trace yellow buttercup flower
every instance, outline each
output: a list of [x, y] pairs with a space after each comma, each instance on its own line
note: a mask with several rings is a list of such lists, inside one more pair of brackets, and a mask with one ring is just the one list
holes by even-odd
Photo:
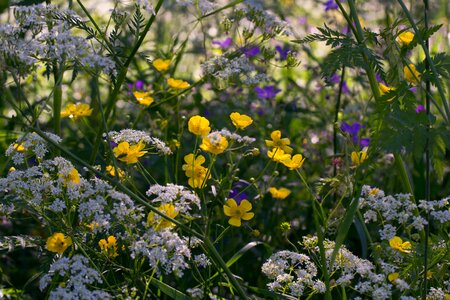
[[209, 120], [203, 117], [197, 115], [192, 117], [191, 117], [188, 122], [188, 131], [192, 133], [199, 136], [204, 136], [208, 134], [211, 131], [210, 124]]
[[71, 104], [67, 105], [63, 111], [61, 113], [61, 117], [68, 117], [72, 119], [72, 120], [76, 120], [80, 117], [86, 116], [90, 116], [91, 115], [93, 110], [88, 104], [79, 103], [77, 104]]
[[155, 68], [157, 70], [161, 72], [163, 71], [167, 71], [169, 69], [171, 61], [170, 59], [163, 60], [163, 59], [158, 58], [153, 61], [153, 65]]
[[[157, 223], [155, 223], [154, 216], [155, 214], [151, 211], [148, 215], [147, 220], [147, 224], [151, 226], [154, 226], [155, 230], [157, 230], [167, 228], [171, 228], [175, 226], [175, 224], [165, 219], [161, 218], [159, 219]], [[169, 203], [161, 205], [158, 209], [159, 211], [163, 213], [167, 216], [174, 219], [179, 213], [175, 210], [175, 206], [170, 203]]]
[[286, 198], [290, 195], [291, 192], [292, 191], [286, 188], [282, 188], [278, 189], [274, 187], [272, 187], [268, 189], [273, 198], [277, 199], [282, 200]]
[[293, 156], [281, 161], [283, 164], [291, 170], [294, 170], [300, 168], [303, 164], [305, 160], [305, 159], [301, 154], [297, 154]]
[[393, 238], [389, 240], [389, 243], [390, 247], [401, 252], [406, 253], [410, 253], [411, 251], [411, 247], [412, 247], [410, 242], [403, 242], [401, 238], [397, 236], [394, 236]]
[[273, 148], [272, 150], [267, 152], [268, 157], [276, 162], [281, 162], [291, 159], [291, 155], [286, 153], [280, 148]]
[[379, 83], [379, 88], [382, 95], [383, 95], [391, 91], [394, 91], [395, 89], [394, 87], [390, 87], [385, 85], [381, 83]]
[[196, 157], [192, 153], [185, 156], [183, 160], [187, 163], [182, 166], [182, 170], [184, 170], [186, 175], [189, 179], [188, 180], [188, 184], [193, 188], [204, 188], [208, 179], [212, 177], [210, 173], [206, 179], [208, 172], [208, 168], [201, 166], [205, 161], [205, 157], [201, 155]]
[[367, 149], [365, 147], [363, 150], [358, 152], [354, 151], [351, 154], [351, 158], [353, 165], [358, 166], [364, 162], [368, 157], [367, 153]]
[[117, 240], [114, 236], [110, 235], [107, 239], [101, 239], [98, 243], [99, 246], [101, 251], [110, 257], [116, 257], [118, 256], [117, 249]]
[[399, 277], [399, 273], [395, 272], [394, 273], [390, 273], [388, 276], [388, 280], [392, 283], [395, 284], [395, 282]]
[[131, 146], [128, 142], [122, 142], [117, 146], [113, 149], [114, 154], [116, 158], [125, 163], [128, 164], [138, 163], [138, 158], [143, 156], [148, 151], [143, 151], [141, 150], [145, 148], [145, 144], [141, 141], [139, 141], [139, 143], [135, 145]]
[[404, 67], [403, 70], [405, 78], [407, 81], [413, 84], [417, 84], [420, 79], [422, 75], [416, 68], [414, 64], [409, 64], [409, 65]]
[[184, 89], [190, 87], [190, 84], [188, 82], [181, 80], [170, 78], [166, 80], [168, 81], [167, 82], [170, 87], [174, 89], [181, 90], [179, 89]]
[[14, 149], [18, 152], [24, 152], [25, 150], [25, 146], [24, 148], [23, 144], [21, 144], [15, 143], [13, 146]]
[[10, 167], [8, 171], [8, 173], [10, 173], [16, 171], [16, 168], [12, 167]]
[[228, 147], [228, 143], [227, 139], [220, 134], [216, 132], [214, 132], [203, 138], [202, 143], [200, 146], [201, 149], [208, 152], [215, 154], [219, 154], [224, 152], [227, 148]]
[[63, 233], [62, 233], [56, 232], [58, 233], [55, 233], [47, 239], [46, 243], [46, 247], [49, 251], [61, 254], [70, 246], [72, 245], [72, 241], [70, 237], [65, 237]]
[[134, 92], [133, 93], [134, 97], [135, 97], [139, 104], [146, 106], [147, 106], [151, 105], [154, 101], [153, 97], [151, 97], [149, 92], [142, 92], [136, 91]]
[[[115, 174], [116, 169], [112, 165], [108, 165], [107, 167], [106, 165], [106, 170], [107, 172], [110, 176], [115, 177], [116, 173]], [[118, 172], [118, 176], [119, 178], [123, 178], [125, 176], [125, 172], [122, 169], [118, 168], [117, 167]]]
[[405, 46], [409, 45], [412, 41], [414, 37], [414, 34], [412, 32], [407, 31], [400, 33], [398, 36], [398, 40], [401, 44]]
[[234, 112], [230, 114], [230, 119], [231, 119], [234, 126], [238, 129], [244, 129], [253, 123], [253, 122], [252, 118], [244, 114], [241, 115], [241, 114], [237, 112]]
[[59, 174], [60, 178], [61, 176], [65, 183], [66, 184], [71, 183], [75, 184], [79, 184], [80, 183], [80, 179], [79, 172], [74, 168], [67, 174]]
[[245, 199], [241, 201], [239, 205], [237, 203], [234, 199], [231, 198], [227, 200], [226, 205], [223, 205], [224, 213], [226, 216], [230, 217], [228, 223], [233, 226], [237, 227], [241, 227], [241, 220], [250, 220], [254, 217], [254, 213], [250, 212], [252, 209], [252, 205], [249, 201]]
[[282, 149], [285, 153], [290, 154], [293, 150], [292, 148], [288, 146], [290, 143], [290, 139], [288, 138], [281, 138], [281, 132], [280, 130], [276, 130], [271, 133], [271, 139], [273, 140], [265, 140], [267, 146], [273, 148], [277, 148]]

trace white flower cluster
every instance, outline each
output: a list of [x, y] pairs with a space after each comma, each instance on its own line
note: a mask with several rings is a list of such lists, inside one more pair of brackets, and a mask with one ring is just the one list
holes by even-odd
[[221, 79], [225, 81], [240, 82], [247, 85], [254, 85], [262, 82], [267, 81], [267, 76], [264, 74], [256, 71], [255, 67], [247, 57], [243, 56], [238, 57], [230, 59], [223, 56], [218, 56], [210, 59], [205, 62], [201, 65], [203, 72], [205, 76], [210, 76], [216, 79]]
[[196, 0], [198, 1], [190, 0], [176, 0], [177, 4], [184, 7], [192, 6], [199, 9], [202, 16], [203, 15], [204, 15], [211, 12], [215, 10], [218, 6], [214, 1], [206, 0]]
[[[22, 6], [14, 7], [15, 22], [13, 25], [9, 24], [0, 24], [0, 66], [12, 66], [23, 75], [29, 75], [25, 73], [30, 70], [36, 69], [39, 62], [47, 63], [54, 60], [60, 62], [76, 64], [91, 69], [98, 69], [109, 75], [116, 76], [116, 67], [114, 61], [108, 57], [105, 57], [98, 54], [96, 49], [93, 49], [93, 43], [89, 43], [85, 38], [71, 34], [70, 29], [73, 24], [69, 24], [68, 19], [77, 20], [81, 22], [81, 18], [74, 12], [69, 10], [63, 10], [55, 6], [39, 4], [40, 5]], [[66, 20], [63, 16], [67, 16]]]
[[[146, 144], [150, 144], [156, 149], [158, 153], [164, 155], [168, 155], [173, 154], [171, 150], [164, 142], [157, 138], [151, 136], [147, 133], [143, 131], [130, 129], [124, 129], [118, 132], [114, 131], [109, 131], [108, 135], [111, 140], [116, 143], [127, 142], [135, 144], [141, 141]], [[106, 135], [103, 136], [106, 138]]]
[[[6, 153], [5, 151], [6, 156], [11, 157], [15, 165], [19, 165], [25, 162], [25, 158], [27, 154], [32, 154], [36, 156], [40, 160], [42, 160], [48, 151], [47, 142], [41, 137], [36, 133], [28, 133], [23, 136], [19, 138], [7, 148]], [[56, 143], [61, 143], [61, 138], [55, 134], [49, 133], [45, 133], [47, 137]], [[19, 149], [23, 147], [23, 150]]]
[[181, 237], [176, 233], [168, 229], [164, 229], [157, 231], [150, 228], [146, 232], [130, 237], [130, 239], [136, 239], [131, 242], [130, 251], [131, 249], [131, 257], [134, 259], [141, 255], [147, 258], [151, 267], [155, 269], [158, 276], [161, 274], [161, 267], [165, 274], [173, 274], [179, 277], [183, 276], [183, 270], [189, 267], [187, 262], [191, 257], [191, 253], [188, 244], [188, 239]]
[[292, 31], [288, 22], [282, 20], [266, 9], [262, 6], [262, 1], [258, 0], [244, 0], [245, 7], [243, 9], [246, 14], [247, 19], [255, 24], [255, 26], [262, 30], [264, 32], [271, 35], [283, 34], [290, 35]]
[[[338, 276], [335, 281], [337, 285], [349, 286], [350, 285], [361, 294], [369, 296], [372, 299], [389, 299], [392, 294], [392, 285], [388, 283], [386, 274], [378, 274], [374, 271], [375, 269], [374, 265], [369, 261], [358, 257], [345, 248], [345, 246], [341, 246], [336, 256], [333, 266], [330, 267], [332, 253], [334, 252], [335, 243], [325, 239], [324, 245], [328, 268], [330, 274], [335, 274], [332, 276]], [[316, 256], [319, 255], [319, 248], [317, 245], [318, 240], [317, 237], [303, 237], [303, 244], [305, 248]]]
[[266, 285], [271, 289], [269, 290], [287, 293], [295, 297], [299, 297], [305, 294], [305, 292], [318, 293], [325, 293], [325, 284], [315, 277], [317, 276], [317, 268], [310, 258], [306, 255], [288, 251], [279, 251], [271, 256], [262, 266], [262, 271], [267, 277], [273, 281]]
[[[24, 202], [43, 214], [49, 213], [46, 211], [63, 212], [69, 206], [76, 207], [80, 223], [89, 224], [95, 223], [94, 232], [103, 232], [109, 229], [111, 222], [125, 222], [129, 224], [136, 224], [143, 218], [142, 208], [136, 206], [132, 200], [126, 195], [116, 191], [106, 182], [97, 178], [87, 180], [80, 176], [72, 164], [62, 157], [57, 157], [51, 160], [45, 160], [40, 164], [24, 170], [17, 170], [10, 172], [6, 178], [0, 178], [0, 192], [5, 194], [4, 200], [13, 205], [13, 200]], [[73, 172], [76, 172], [75, 179], [79, 182], [70, 182]]]
[[236, 141], [234, 142], [242, 143], [246, 145], [248, 145], [256, 141], [256, 139], [252, 137], [246, 136], [242, 136], [236, 133], [233, 133], [228, 130], [229, 129], [224, 128], [217, 132], [229, 140]]
[[98, 290], [90, 290], [89, 288], [95, 283], [103, 283], [99, 273], [94, 269], [89, 267], [89, 260], [85, 257], [81, 255], [74, 255], [72, 258], [62, 257], [51, 264], [49, 272], [40, 279], [40, 289], [43, 290], [47, 288], [52, 281], [53, 277], [59, 277], [58, 280], [64, 279], [64, 285], [58, 285], [50, 291], [49, 299], [65, 299], [69, 300], [84, 299], [111, 299], [111, 295], [104, 291]]
[[194, 261], [197, 266], [202, 268], [206, 268], [206, 267], [211, 265], [211, 261], [209, 259], [206, 255], [202, 253], [203, 254], [195, 255], [194, 257]]
[[401, 225], [407, 227], [412, 227], [418, 230], [422, 230], [427, 223], [427, 221], [417, 213], [420, 209], [430, 214], [432, 218], [442, 224], [450, 221], [449, 198], [445, 198], [438, 201], [430, 201], [420, 200], [417, 206], [411, 199], [411, 195], [407, 194], [386, 195], [382, 190], [365, 185], [362, 189], [359, 208], [364, 211], [364, 218], [366, 223], [380, 221], [384, 224], [384, 228], [379, 231], [382, 240], [388, 240], [396, 235], [397, 225]]
[[[166, 186], [158, 185], [152, 185], [146, 193], [150, 197], [156, 197], [151, 200], [152, 203], [158, 203], [162, 205], [167, 204], [171, 204], [175, 206], [175, 211], [186, 215], [191, 217], [190, 211], [192, 206], [196, 206], [200, 209], [200, 200], [198, 196], [187, 188], [183, 186], [168, 183]], [[160, 216], [154, 215], [155, 219]]]

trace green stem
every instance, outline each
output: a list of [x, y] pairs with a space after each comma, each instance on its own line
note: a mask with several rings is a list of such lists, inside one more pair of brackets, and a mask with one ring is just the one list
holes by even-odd
[[[427, 296], [428, 274], [428, 250], [428, 246], [430, 231], [430, 227], [429, 225], [430, 221], [429, 214], [427, 211], [426, 214], [425, 236], [424, 243], [424, 267], [423, 282], [422, 299], [426, 300]], [[428, 203], [431, 199], [431, 184], [430, 179], [431, 175], [430, 142], [429, 135], [430, 131], [430, 124], [427, 124], [427, 132], [425, 150], [426, 176], [425, 181], [425, 199]], [[430, 111], [431, 103], [430, 95], [431, 91], [431, 84], [429, 79], [426, 79], [426, 113], [428, 117], [428, 120], [431, 120], [431, 115]], [[424, 13], [425, 31], [428, 29], [428, 13], [429, 7], [428, 0], [423, 0], [425, 6]], [[426, 72], [429, 72], [430, 66], [428, 59], [425, 65]], [[429, 50], [429, 41], [427, 38], [425, 41], [425, 48]], [[446, 103], [445, 99], [441, 100]]]
[[[55, 134], [59, 136], [61, 135], [61, 117], [62, 95], [62, 82], [57, 80], [58, 76], [58, 72], [56, 68], [54, 72], [55, 88], [53, 96], [53, 125]], [[61, 69], [60, 72], [64, 72]]]

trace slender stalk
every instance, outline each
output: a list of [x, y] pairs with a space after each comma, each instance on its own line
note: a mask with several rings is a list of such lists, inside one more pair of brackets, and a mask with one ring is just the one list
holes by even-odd
[[[345, 74], [345, 67], [343, 67], [341, 72], [341, 76], [340, 80], [338, 93], [336, 101], [335, 110], [334, 120], [333, 133], [333, 149], [334, 157], [336, 157], [338, 145], [337, 136], [337, 131], [336, 124], [338, 121], [341, 102], [342, 91], [344, 82]], [[337, 169], [335, 165], [333, 168], [333, 175], [336, 176]]]
[[56, 62], [54, 65], [54, 75], [55, 87], [53, 95], [53, 126], [55, 134], [59, 136], [61, 135], [61, 116], [62, 96], [62, 81], [58, 80], [59, 76], [59, 72], [63, 73], [62, 65], [60, 69], [56, 66]]
[[[422, 299], [426, 300], [427, 296], [428, 264], [428, 242], [430, 233], [429, 220], [429, 214], [430, 213], [426, 212], [425, 238], [424, 253], [424, 267], [423, 282]], [[427, 131], [425, 149], [426, 177], [425, 180], [425, 198], [427, 202], [430, 201], [431, 196], [430, 195], [431, 190], [430, 179], [430, 147], [429, 136], [430, 126], [428, 123], [427, 127]], [[429, 79], [426, 79], [426, 110], [427, 118], [429, 121], [431, 116], [430, 109], [431, 104], [430, 97], [431, 87]], [[425, 30], [429, 29], [428, 28], [428, 11], [429, 9], [428, 0], [424, 0], [424, 14]], [[429, 72], [430, 66], [428, 58], [425, 65], [426, 72]], [[425, 41], [425, 48], [429, 50], [429, 41], [427, 38]], [[441, 100], [446, 103], [445, 97]]]

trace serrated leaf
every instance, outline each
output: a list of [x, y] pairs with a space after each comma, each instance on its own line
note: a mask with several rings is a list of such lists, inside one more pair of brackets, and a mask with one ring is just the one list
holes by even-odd
[[187, 295], [167, 284], [163, 282], [153, 278], [151, 281], [151, 284], [158, 288], [166, 295], [176, 300], [190, 300], [191, 298], [187, 296]]

